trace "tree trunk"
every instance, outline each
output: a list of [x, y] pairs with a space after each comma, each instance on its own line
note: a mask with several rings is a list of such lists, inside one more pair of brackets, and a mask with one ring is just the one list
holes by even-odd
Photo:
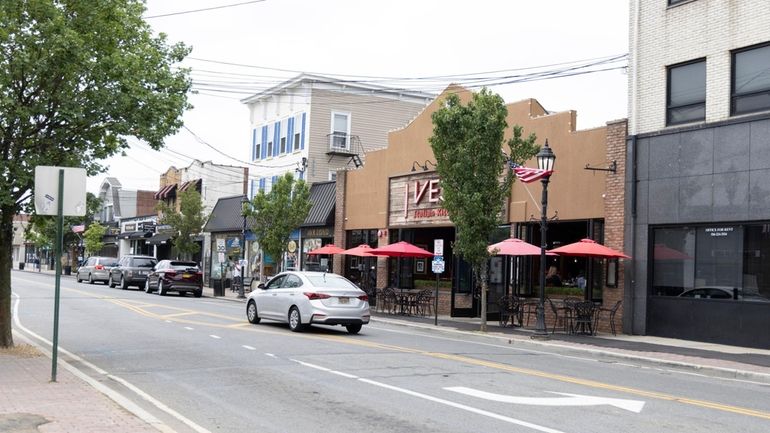
[[488, 279], [488, 260], [485, 259], [481, 264], [479, 268], [479, 277], [481, 281], [481, 325], [480, 332], [487, 332], [487, 301]]
[[12, 252], [13, 236], [13, 218], [15, 213], [13, 206], [3, 206], [0, 210], [0, 348], [6, 348], [14, 346], [12, 335], [11, 286]]

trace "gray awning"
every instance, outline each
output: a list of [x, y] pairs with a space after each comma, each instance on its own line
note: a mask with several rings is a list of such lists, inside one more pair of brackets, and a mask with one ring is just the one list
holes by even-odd
[[147, 244], [152, 245], [157, 245], [170, 243], [170, 239], [172, 238], [172, 234], [168, 233], [158, 233], [153, 236], [152, 237], [147, 239]]
[[124, 232], [119, 234], [118, 237], [120, 239], [127, 239], [131, 240], [138, 239], [150, 238], [153, 234], [152, 232], [138, 231], [133, 231], [131, 232]]

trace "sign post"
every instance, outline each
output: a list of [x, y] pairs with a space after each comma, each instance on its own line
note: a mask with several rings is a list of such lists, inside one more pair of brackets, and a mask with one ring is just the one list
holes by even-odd
[[436, 276], [436, 285], [434, 301], [434, 326], [438, 326], [438, 308], [439, 286], [439, 275], [444, 272], [443, 249], [443, 239], [434, 239], [434, 258], [432, 262], [432, 269]]
[[58, 340], [61, 268], [61, 258], [63, 247], [63, 216], [84, 216], [86, 207], [86, 169], [43, 166], [35, 166], [35, 187], [34, 194], [35, 210], [38, 215], [57, 215], [55, 250], [55, 282], [52, 357], [52, 364], [51, 381], [56, 383], [57, 373], [58, 351]]

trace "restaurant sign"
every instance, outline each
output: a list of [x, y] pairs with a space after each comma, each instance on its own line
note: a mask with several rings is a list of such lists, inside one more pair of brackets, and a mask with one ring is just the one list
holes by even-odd
[[389, 226], [447, 225], [451, 224], [447, 210], [442, 207], [443, 197], [440, 182], [435, 172], [430, 172], [407, 176], [395, 177], [390, 179], [389, 211]]

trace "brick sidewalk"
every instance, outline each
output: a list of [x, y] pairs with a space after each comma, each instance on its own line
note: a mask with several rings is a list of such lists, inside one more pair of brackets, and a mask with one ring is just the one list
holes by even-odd
[[0, 351], [0, 423], [0, 431], [6, 433], [31, 433], [39, 431], [45, 433], [131, 433], [158, 432], [158, 430], [125, 409], [74, 375], [60, 364], [57, 370], [57, 382], [50, 382], [51, 374], [51, 359], [30, 346], [17, 341], [14, 349]]

